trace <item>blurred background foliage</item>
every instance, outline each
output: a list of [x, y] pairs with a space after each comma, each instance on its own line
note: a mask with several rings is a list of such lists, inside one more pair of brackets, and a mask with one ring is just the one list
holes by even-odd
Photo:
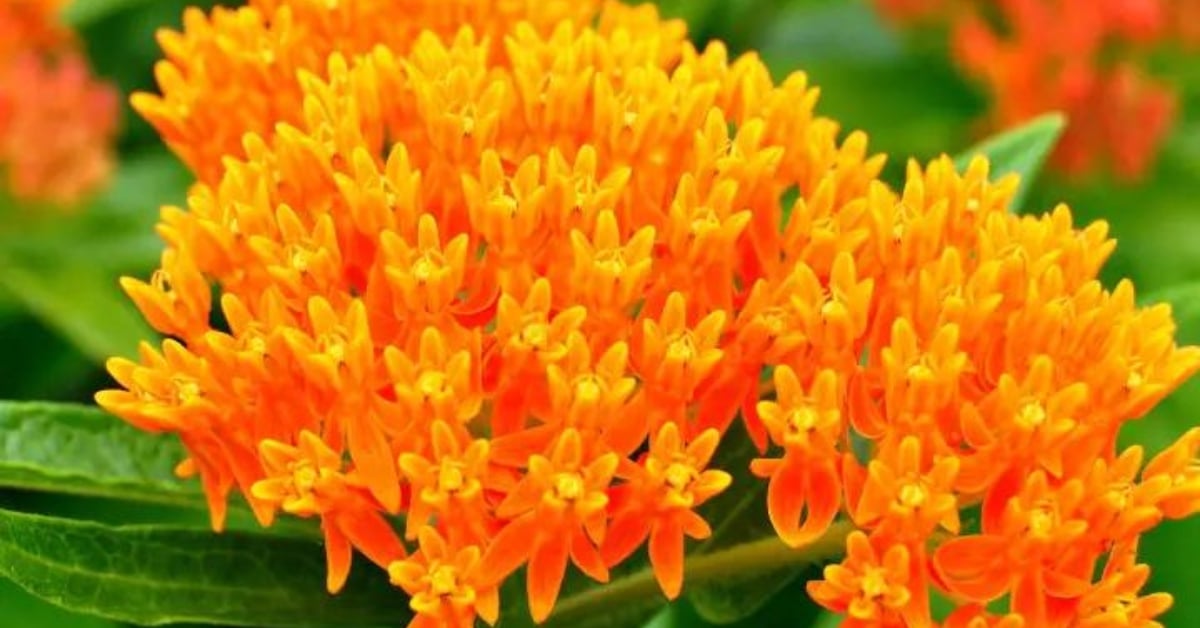
[[[118, 168], [114, 180], [80, 212], [69, 216], [18, 206], [0, 196], [0, 339], [8, 356], [0, 362], [0, 399], [36, 399], [90, 402], [92, 392], [106, 383], [102, 360], [108, 355], [133, 353], [138, 339], [152, 336], [116, 285], [122, 274], [146, 275], [157, 262], [161, 244], [154, 232], [158, 205], [184, 201], [189, 176], [123, 101]], [[734, 54], [757, 50], [779, 78], [800, 69], [823, 89], [819, 111], [842, 122], [845, 129], [866, 129], [874, 150], [890, 155], [886, 179], [898, 181], [908, 157], [924, 160], [942, 153], [955, 154], [977, 140], [974, 123], [987, 108], [987, 97], [955, 71], [943, 38], [893, 29], [865, 0], [660, 0], [664, 13], [686, 19], [696, 41], [724, 40]], [[1048, 171], [1033, 184], [1025, 210], [1047, 211], [1060, 201], [1070, 204], [1079, 221], [1108, 220], [1119, 245], [1103, 276], [1107, 285], [1131, 277], [1146, 301], [1169, 300], [1174, 304], [1182, 342], [1200, 343], [1200, 85], [1200, 62], [1177, 51], [1153, 57], [1154, 70], [1178, 89], [1180, 114], [1153, 170], [1138, 183], [1118, 183], [1103, 175], [1069, 181]], [[237, 3], [206, 0], [78, 0], [66, 10], [65, 19], [79, 31], [96, 74], [116, 85], [123, 94], [154, 88], [153, 65], [160, 55], [153, 33], [161, 27], [178, 27], [185, 6]], [[1200, 578], [1195, 565], [1200, 519], [1165, 523], [1146, 537], [1143, 554], [1154, 570], [1149, 589], [1172, 591], [1177, 603], [1164, 619], [1168, 626], [1200, 626]], [[94, 500], [0, 490], [0, 506], [100, 521], [207, 521], [204, 512], [136, 507]], [[1200, 407], [1200, 381], [1192, 381], [1143, 420], [1130, 425], [1122, 436], [1155, 452], [1195, 423]], [[28, 627], [112, 628], [113, 622], [72, 615], [36, 599], [0, 579], [0, 625]], [[785, 584], [766, 606], [738, 626], [835, 626], [838, 619], [820, 613], [804, 594], [804, 581], [820, 571], [817, 565]], [[685, 601], [670, 606], [648, 626], [654, 628], [710, 627]]]

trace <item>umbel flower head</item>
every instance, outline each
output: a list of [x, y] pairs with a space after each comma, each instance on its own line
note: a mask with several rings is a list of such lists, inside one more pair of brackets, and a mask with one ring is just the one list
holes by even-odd
[[62, 2], [58, 0], [0, 0], [0, 170], [3, 174], [3, 192], [22, 200], [44, 201], [70, 206], [107, 181], [113, 167], [112, 144], [116, 132], [119, 100], [115, 88], [93, 78], [71, 32], [56, 21]]
[[131, 103], [160, 133], [165, 141], [202, 180], [215, 185], [221, 177], [224, 157], [244, 157], [242, 135], [251, 131], [268, 140], [279, 122], [297, 124], [303, 120], [303, 94], [296, 72], [325, 73], [328, 56], [335, 51], [350, 56], [365, 53], [381, 43], [400, 56], [408, 53], [421, 32], [430, 31], [444, 37], [453, 35], [462, 25], [471, 25], [479, 36], [489, 36], [496, 50], [519, 21], [528, 21], [541, 32], [547, 32], [562, 20], [582, 25], [595, 15], [601, 0], [519, 0], [499, 1], [450, 0], [250, 0], [246, 7], [214, 9], [210, 14], [190, 7], [184, 15], [182, 32], [163, 29], [157, 36], [166, 57], [154, 67], [161, 94], [137, 93]]
[[[644, 546], [663, 593], [674, 598], [685, 584], [686, 547], [713, 534], [701, 507], [747, 472], [767, 483], [764, 513], [788, 547], [800, 548], [823, 537], [839, 518], [858, 529], [847, 541], [847, 558], [810, 587], [814, 599], [860, 625], [931, 625], [929, 594], [937, 589], [963, 604], [946, 625], [1060, 625], [1126, 611], [1150, 618], [1165, 608], [1165, 596], [1138, 598], [1147, 568], [1136, 565], [1136, 537], [1164, 517], [1182, 518], [1196, 511], [1198, 431], [1143, 466], [1141, 450], [1114, 450], [1121, 424], [1140, 417], [1200, 366], [1200, 350], [1176, 347], [1169, 307], [1137, 308], [1129, 282], [1107, 291], [1095, 277], [1113, 247], [1103, 223], [1076, 230], [1066, 206], [1038, 218], [1008, 212], [1016, 180], [992, 181], [983, 158], [959, 173], [948, 158], [911, 166], [899, 192], [876, 180], [884, 159], [868, 153], [865, 137], [813, 112], [818, 95], [801, 73], [776, 84], [754, 55], [731, 60], [720, 42], [699, 50], [686, 41], [682, 23], [661, 20], [653, 8], [607, 4], [597, 15], [549, 23], [530, 2], [531, 19], [491, 22], [492, 4], [474, 2], [473, 24], [450, 33], [413, 24], [402, 41], [355, 39], [296, 77], [297, 109], [267, 133], [252, 119], [240, 147], [193, 188], [186, 208], [165, 207], [159, 229], [168, 246], [151, 281], [123, 280], [123, 286], [167, 341], [108, 365], [121, 388], [97, 394], [98, 403], [142, 429], [178, 434], [191, 454], [178, 470], [200, 476], [219, 530], [230, 490], [242, 493], [264, 525], [281, 512], [322, 521], [332, 592], [344, 584], [353, 551], [367, 556], [409, 595], [417, 626], [466, 626], [498, 616], [498, 587], [522, 567], [533, 619], [550, 616], [568, 568], [602, 583]], [[713, 468], [717, 447], [749, 437], [761, 454], [742, 468]], [[270, 99], [246, 81], [222, 87], [180, 79], [201, 98]], [[318, 26], [342, 28], [341, 4], [273, 3], [308, 10]], [[964, 533], [957, 511], [982, 503], [982, 529]], [[160, 128], [186, 124], [192, 109], [161, 110]], [[1010, 618], [993, 620], [981, 609], [1007, 593]], [[179, 151], [210, 150], [205, 138], [169, 137]]]

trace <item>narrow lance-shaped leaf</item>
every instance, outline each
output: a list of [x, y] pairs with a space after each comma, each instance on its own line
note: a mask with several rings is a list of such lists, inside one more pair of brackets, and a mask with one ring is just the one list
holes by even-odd
[[109, 620], [70, 613], [40, 600], [26, 593], [9, 581], [0, 578], [0, 618], [20, 617], [20, 628], [60, 628], [65, 625], [74, 628], [121, 628], [119, 624]]
[[0, 486], [175, 505], [203, 505], [203, 500], [197, 484], [182, 481], [175, 477], [172, 469], [185, 455], [176, 438], [142, 432], [97, 409], [80, 405], [33, 402], [0, 402]]
[[[325, 593], [325, 558], [318, 543], [310, 540], [242, 532], [214, 534], [205, 529], [158, 526], [112, 526], [0, 510], [0, 574], [37, 596], [73, 611], [145, 625], [193, 622], [232, 626], [297, 627], [403, 625], [410, 617], [404, 594], [388, 585], [383, 570], [364, 564], [356, 565], [347, 589], [335, 597]], [[630, 618], [648, 618], [663, 604], [653, 572], [645, 568], [607, 583], [565, 594], [545, 626], [587, 628], [636, 625]], [[740, 580], [750, 574], [793, 566], [839, 550], [848, 528], [840, 523], [822, 540], [800, 552], [787, 549], [778, 539], [769, 538], [724, 549], [692, 560], [688, 565], [688, 579], [699, 584], [722, 580]], [[501, 626], [530, 626], [528, 616], [514, 596], [505, 594]]]
[[389, 585], [383, 571], [363, 563], [355, 566], [349, 587], [336, 597], [325, 592], [325, 558], [319, 544], [310, 540], [242, 532], [215, 534], [206, 529], [153, 526], [111, 526], [0, 510], [0, 574], [37, 596], [70, 610], [142, 625], [161, 625], [184, 622], [266, 627], [403, 626], [409, 617], [405, 595]]
[[[177, 438], [140, 431], [93, 407], [72, 404], [0, 401], [0, 488], [10, 488], [109, 500], [108, 510], [120, 510], [119, 501], [139, 505], [142, 521], [200, 521], [207, 504], [196, 480], [184, 481], [175, 476], [173, 467], [186, 456]], [[313, 520], [284, 517], [277, 520], [270, 533], [312, 538], [319, 534]], [[243, 500], [231, 497], [228, 524], [229, 528], [261, 529]], [[161, 508], [146, 509], [150, 504]]]
[[957, 156], [954, 161], [960, 170], [964, 169], [976, 155], [983, 155], [990, 160], [992, 176], [997, 178], [1010, 174], [1020, 175], [1020, 186], [1013, 200], [1012, 211], [1019, 212], [1022, 208], [1024, 199], [1066, 126], [1066, 118], [1060, 113], [1048, 113], [1017, 127], [986, 139]]

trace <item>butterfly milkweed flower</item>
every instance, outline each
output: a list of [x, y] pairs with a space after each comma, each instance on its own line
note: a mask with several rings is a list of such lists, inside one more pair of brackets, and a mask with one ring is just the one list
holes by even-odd
[[[230, 491], [242, 493], [264, 525], [282, 513], [319, 520], [326, 540], [330, 591], [341, 588], [355, 551], [379, 565], [409, 597], [416, 627], [496, 620], [500, 587], [521, 569], [533, 619], [551, 617], [568, 571], [603, 583], [644, 554], [666, 597], [681, 594], [689, 544], [713, 536], [712, 501], [738, 476], [763, 478], [765, 513], [787, 553], [853, 524], [846, 560], [810, 586], [814, 599], [860, 625], [931, 625], [930, 592], [939, 590], [961, 604], [946, 625], [1038, 626], [1105, 616], [1127, 602], [1146, 618], [1162, 611], [1169, 598], [1138, 591], [1146, 578], [1134, 552], [1138, 535], [1164, 518], [1187, 517], [1198, 508], [1195, 433], [1143, 464], [1141, 450], [1115, 451], [1115, 437], [1200, 367], [1200, 349], [1177, 347], [1168, 306], [1137, 307], [1128, 281], [1106, 290], [1095, 277], [1114, 245], [1103, 223], [1077, 229], [1066, 206], [1037, 217], [1009, 213], [1015, 178], [993, 180], [982, 157], [960, 173], [948, 157], [910, 166], [902, 190], [877, 181], [884, 159], [868, 152], [866, 137], [814, 112], [818, 93], [799, 72], [776, 84], [755, 55], [731, 59], [720, 42], [695, 49], [680, 23], [616, 3], [566, 18], [552, 4], [527, 4], [527, 21], [494, 10], [509, 3], [478, 3], [458, 31], [403, 8], [383, 23], [410, 21], [394, 41], [350, 19], [341, 3], [266, 2], [240, 13], [189, 14], [187, 34], [163, 36], [173, 59], [200, 42], [224, 42], [213, 60], [244, 51], [239, 64], [304, 57], [294, 83], [212, 82], [173, 70], [152, 116], [161, 129], [247, 127], [235, 149], [221, 132], [164, 133], [201, 177], [184, 207], [162, 209], [163, 263], [149, 280], [123, 279], [125, 289], [166, 340], [108, 365], [120, 387], [97, 394], [99, 404], [142, 429], [178, 434], [190, 453], [178, 471], [199, 476], [219, 530]], [[239, 37], [263, 10], [294, 11], [322, 34], [311, 43]], [[203, 118], [206, 107], [167, 106], [176, 97], [205, 102], [267, 103], [276, 88], [292, 106], [277, 120]], [[722, 445], [747, 438], [759, 453], [734, 466], [715, 454]], [[961, 526], [958, 511], [981, 503], [982, 528]], [[984, 609], [1007, 594], [1010, 609], [994, 619]]]
[[62, 2], [47, 0], [0, 0], [0, 170], [3, 174], [5, 192], [20, 200], [44, 201], [69, 207], [106, 182], [114, 166], [112, 146], [117, 128], [119, 101], [115, 88], [93, 77], [72, 33], [56, 21]]
[[992, 103], [983, 124], [988, 129], [1006, 128], [1050, 111], [1061, 111], [1068, 117], [1068, 126], [1053, 156], [1053, 163], [1065, 174], [1077, 176], [1107, 168], [1124, 179], [1138, 179], [1150, 168], [1173, 123], [1177, 108], [1177, 92], [1169, 83], [1156, 79], [1144, 59], [1152, 49], [1198, 40], [1188, 16], [1198, 5], [1192, 0], [1002, 0], [998, 2], [961, 2], [950, 0], [874, 0], [880, 11], [900, 25], [933, 24], [948, 26], [952, 57], [963, 73], [986, 91]]

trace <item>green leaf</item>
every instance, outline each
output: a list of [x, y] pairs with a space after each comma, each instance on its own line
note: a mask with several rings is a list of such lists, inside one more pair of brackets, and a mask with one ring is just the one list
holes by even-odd
[[409, 616], [404, 595], [389, 585], [382, 571], [366, 564], [356, 564], [348, 587], [335, 597], [325, 593], [325, 561], [319, 544], [315, 541], [242, 532], [215, 534], [205, 529], [158, 526], [111, 526], [0, 510], [0, 574], [13, 580], [22, 589], [68, 610], [144, 625], [196, 622], [238, 626], [297, 627], [403, 625]]
[[965, 169], [976, 155], [982, 155], [988, 158], [991, 164], [991, 175], [996, 178], [1015, 173], [1020, 176], [1021, 182], [1012, 204], [1013, 211], [1020, 211], [1031, 186], [1066, 126], [1066, 118], [1057, 112], [1040, 116], [1020, 126], [989, 138], [968, 149], [955, 158], [955, 162], [960, 170]]
[[74, 628], [118, 628], [118, 624], [108, 620], [80, 615], [65, 611], [28, 594], [9, 581], [0, 577], [0, 617], [9, 618], [20, 618], [19, 628], [60, 628], [65, 625]]
[[187, 179], [186, 172], [165, 152], [159, 151], [128, 159], [118, 171], [113, 183], [95, 200], [72, 216], [45, 208], [16, 206], [7, 201], [0, 239], [0, 289], [68, 340], [93, 361], [100, 362], [114, 355], [132, 356], [140, 341], [157, 337], [119, 286], [117, 277], [130, 272], [145, 273], [154, 265], [163, 246], [154, 232], [158, 204], [183, 199]]
[[142, 4], [149, 4], [152, 0], [74, 0], [63, 8], [61, 17], [66, 24], [77, 29], [83, 27], [117, 13]]
[[[789, 548], [774, 535], [730, 546], [701, 555], [689, 555], [686, 562], [685, 590], [690, 601], [695, 599], [689, 594], [696, 589], [719, 584], [725, 587], [756, 582], [759, 575], [766, 573], [799, 573], [804, 565], [839, 554], [852, 527], [846, 521], [835, 524], [825, 536], [808, 546], [798, 549]], [[543, 626], [551, 628], [593, 628], [640, 625], [659, 613], [664, 603], [659, 587], [651, 569], [644, 567], [632, 573], [615, 577], [608, 583], [570, 592], [560, 598], [550, 618]], [[504, 612], [501, 619], [501, 627], [529, 625], [523, 608], [516, 608], [512, 595], [502, 596]]]
[[647, 624], [644, 628], [715, 628], [720, 625], [729, 628], [759, 628], [765, 626], [791, 626], [797, 628], [811, 626], [826, 612], [809, 598], [807, 591], [807, 582], [820, 577], [821, 569], [807, 569], [801, 577], [793, 579], [789, 585], [771, 598], [767, 604], [752, 614], [732, 623], [719, 624], [707, 620], [699, 614], [686, 598], [675, 602], [662, 612], [657, 615], [652, 623]]
[[6, 247], [0, 251], [0, 283], [37, 316], [66, 336], [84, 353], [96, 361], [102, 361], [114, 355], [133, 355], [139, 341], [155, 336], [130, 301], [122, 294], [113, 277], [92, 266], [68, 266], [51, 250], [22, 250]]
[[0, 402], [0, 486], [173, 505], [203, 506], [203, 497], [195, 484], [180, 481], [173, 475], [173, 468], [185, 455], [176, 438], [143, 432], [94, 408], [67, 404]]

